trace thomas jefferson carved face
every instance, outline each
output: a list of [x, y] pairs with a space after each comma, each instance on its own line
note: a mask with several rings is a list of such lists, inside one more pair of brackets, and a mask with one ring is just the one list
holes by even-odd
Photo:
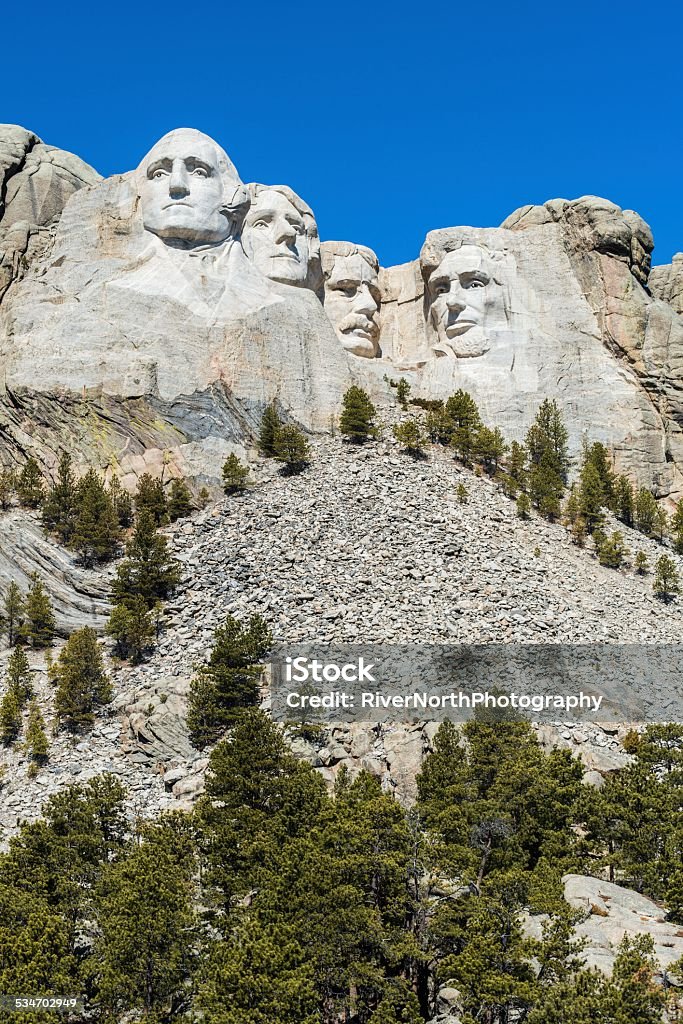
[[378, 353], [380, 294], [378, 282], [378, 266], [373, 252], [363, 247], [348, 246], [348, 251], [332, 251], [326, 247], [335, 243], [323, 243], [322, 250], [325, 281], [325, 309], [336, 330], [338, 337], [346, 350], [358, 356], [374, 358]]
[[187, 248], [200, 245], [221, 243], [231, 234], [232, 226], [230, 211], [226, 209], [226, 200], [224, 175], [226, 168], [221, 166], [221, 152], [213, 140], [193, 129], [179, 129], [168, 134], [155, 145], [140, 167], [140, 192], [144, 227], [168, 243]]
[[460, 357], [472, 357], [482, 355], [490, 349], [488, 331], [506, 326], [503, 288], [493, 277], [493, 268], [489, 256], [478, 245], [465, 245], [455, 251], [447, 253], [429, 278], [428, 287], [431, 317], [441, 345]]
[[302, 287], [306, 287], [311, 253], [311, 238], [314, 232], [317, 239], [317, 230], [311, 214], [308, 225], [303, 215], [286, 196], [276, 189], [263, 188], [256, 193], [244, 222], [242, 241], [246, 254], [266, 277], [282, 283]]

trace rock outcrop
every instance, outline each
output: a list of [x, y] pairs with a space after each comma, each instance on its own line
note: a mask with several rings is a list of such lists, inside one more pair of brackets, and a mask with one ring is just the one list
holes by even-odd
[[44, 253], [55, 233], [51, 230], [59, 218], [67, 201], [77, 190], [100, 180], [100, 175], [91, 167], [75, 155], [45, 144], [34, 134], [17, 125], [0, 125], [0, 300], [12, 281], [21, 278], [34, 260]]

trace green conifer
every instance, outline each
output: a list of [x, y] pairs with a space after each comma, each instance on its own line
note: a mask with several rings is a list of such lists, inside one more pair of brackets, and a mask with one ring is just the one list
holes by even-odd
[[0, 704], [0, 737], [5, 745], [11, 745], [17, 737], [21, 729], [22, 721], [20, 699], [15, 689], [11, 687], [6, 689]]
[[606, 567], [617, 569], [621, 567], [623, 561], [628, 552], [624, 542], [623, 536], [619, 531], [615, 531], [610, 536], [605, 538], [598, 549], [598, 556], [600, 564]]
[[491, 476], [496, 476], [499, 465], [503, 459], [509, 447], [498, 427], [491, 429], [482, 425], [475, 436], [473, 453], [476, 458], [481, 461], [486, 472]]
[[411, 390], [411, 386], [405, 377], [400, 377], [396, 385], [396, 395], [399, 405], [404, 409], [406, 409], [408, 405], [408, 400]]
[[55, 618], [50, 599], [36, 572], [31, 575], [29, 588], [26, 596], [24, 608], [24, 620], [19, 630], [19, 637], [26, 642], [30, 642], [33, 647], [40, 648], [51, 647], [54, 638], [56, 626]]
[[77, 511], [75, 525], [70, 545], [77, 551], [84, 566], [91, 567], [97, 563], [106, 561], [114, 557], [118, 548], [120, 533], [119, 521], [111, 498], [96, 472], [91, 468], [79, 482], [76, 488]]
[[112, 475], [107, 491], [120, 527], [124, 529], [130, 526], [133, 522], [133, 501], [131, 495], [122, 486], [119, 477]]
[[302, 472], [310, 463], [310, 446], [303, 432], [294, 425], [285, 425], [278, 432], [275, 449], [275, 458], [284, 464], [284, 470], [289, 476]]
[[669, 555], [662, 555], [657, 561], [655, 565], [655, 575], [653, 583], [653, 590], [656, 596], [666, 603], [670, 602], [676, 594], [680, 593], [680, 583], [679, 576], [675, 561]]
[[112, 587], [113, 603], [131, 606], [137, 594], [142, 596], [150, 609], [160, 600], [165, 600], [180, 580], [180, 567], [178, 561], [168, 554], [167, 539], [157, 532], [152, 512], [143, 509], [137, 519], [135, 530], [126, 547], [126, 558], [119, 566]]
[[10, 470], [0, 470], [0, 510], [6, 510], [10, 508], [15, 491], [17, 482], [15, 474]]
[[458, 483], [456, 490], [456, 496], [459, 504], [466, 504], [469, 499], [469, 494], [467, 488], [462, 481]]
[[5, 683], [8, 689], [14, 689], [19, 699], [22, 710], [26, 701], [33, 697], [33, 690], [31, 672], [27, 656], [23, 647], [17, 646], [12, 652], [8, 661]]
[[472, 396], [460, 388], [456, 393], [448, 398], [445, 407], [445, 411], [453, 425], [450, 443], [463, 463], [469, 465], [474, 452], [478, 434], [482, 426], [478, 408]]
[[393, 426], [393, 433], [396, 440], [403, 446], [406, 451], [414, 457], [424, 456], [424, 448], [427, 441], [427, 438], [419, 420], [415, 418], [411, 418]]
[[671, 519], [671, 528], [674, 541], [675, 549], [678, 554], [683, 554], [683, 499], [679, 499]]
[[530, 518], [531, 506], [530, 500], [527, 494], [522, 493], [517, 497], [516, 504], [516, 510], [518, 518], [522, 520], [527, 520]]
[[259, 681], [263, 667], [262, 662], [273, 642], [265, 621], [259, 615], [253, 615], [246, 626], [231, 616], [227, 616], [224, 625], [217, 628], [214, 634], [214, 645], [207, 665], [201, 667], [191, 684], [188, 706], [188, 726], [193, 743], [200, 748], [215, 740], [234, 719], [237, 709], [252, 706], [258, 701]]
[[[249, 470], [248, 466], [243, 465], [235, 453], [231, 453], [225, 462], [222, 471], [224, 492], [228, 495], [233, 495], [243, 493], [246, 489], [248, 485]], [[270, 455], [275, 455], [274, 448]]]
[[76, 482], [72, 467], [71, 455], [66, 451], [61, 454], [58, 468], [57, 479], [48, 492], [42, 505], [41, 518], [43, 525], [46, 529], [55, 533], [62, 544], [68, 545], [74, 530], [76, 511]]
[[55, 665], [57, 688], [55, 696], [55, 710], [60, 722], [73, 731], [93, 724], [97, 707], [108, 703], [112, 698], [112, 688], [105, 670], [101, 651], [94, 630], [89, 627], [84, 627], [71, 634]]
[[138, 485], [134, 497], [135, 510], [138, 517], [145, 511], [151, 514], [157, 526], [168, 523], [168, 505], [162, 481], [158, 478], [153, 478], [149, 473], [144, 473], [138, 480]]
[[621, 475], [616, 479], [615, 490], [615, 509], [617, 517], [627, 526], [632, 526], [634, 517], [635, 498], [632, 484], [626, 476]]
[[636, 571], [640, 575], [644, 575], [648, 570], [648, 560], [644, 551], [640, 550], [636, 554], [634, 563]]
[[7, 634], [9, 647], [15, 645], [20, 636], [25, 614], [25, 600], [17, 583], [12, 580], [8, 586], [3, 602], [3, 612], [0, 622], [3, 631]]
[[195, 508], [191, 492], [184, 480], [176, 478], [172, 480], [170, 495], [168, 501], [168, 515], [171, 522], [175, 522], [180, 518], [190, 515]]
[[38, 704], [35, 700], [30, 703], [28, 722], [26, 730], [26, 749], [32, 761], [37, 765], [45, 764], [48, 760], [49, 748], [49, 742], [45, 730], [45, 723]]
[[277, 441], [279, 433], [283, 425], [283, 423], [278, 413], [276, 404], [273, 400], [265, 409], [261, 421], [258, 442], [258, 447], [261, 454], [266, 457], [275, 457], [276, 453]]
[[604, 490], [600, 475], [593, 462], [586, 460], [582, 467], [577, 498], [579, 513], [584, 520], [589, 534], [604, 521], [603, 507], [606, 503]]
[[37, 508], [41, 505], [45, 495], [42, 477], [38, 464], [33, 457], [29, 457], [18, 477], [16, 488], [18, 498], [21, 505], [28, 508]]
[[155, 633], [155, 626], [152, 614], [143, 596], [138, 594], [128, 600], [127, 604], [119, 603], [114, 606], [106, 627], [106, 633], [115, 640], [115, 653], [122, 658], [129, 658], [133, 664], [139, 663], [143, 658], [145, 651], [151, 646]]
[[636, 528], [647, 536], [653, 536], [656, 528], [658, 509], [658, 504], [652, 493], [646, 488], [640, 488], [637, 494], [635, 502], [634, 516]]
[[340, 432], [351, 441], [355, 443], [363, 443], [377, 436], [377, 430], [375, 425], [376, 409], [366, 392], [359, 387], [354, 385], [347, 390], [343, 397], [343, 407], [340, 419]]

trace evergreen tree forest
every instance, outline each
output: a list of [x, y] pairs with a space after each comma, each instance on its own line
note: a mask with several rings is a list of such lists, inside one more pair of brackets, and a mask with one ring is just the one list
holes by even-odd
[[[656, 983], [652, 942], [643, 936], [622, 942], [611, 979], [584, 967], [572, 929], [581, 915], [562, 900], [561, 874], [589, 870], [668, 901], [676, 920], [683, 920], [678, 813], [683, 782], [683, 726], [652, 726], [629, 741], [634, 763], [612, 775], [602, 791], [581, 784], [582, 768], [566, 751], [543, 752], [527, 723], [474, 721], [460, 728], [444, 722], [418, 776], [418, 802], [407, 810], [368, 773], [339, 772], [333, 792], [310, 765], [292, 755], [281, 728], [254, 706], [243, 709], [210, 755], [206, 791], [191, 813], [166, 812], [152, 822], [131, 821], [124, 789], [113, 775], [102, 775], [47, 799], [41, 820], [23, 826], [0, 857], [0, 991], [80, 994], [91, 1021], [204, 1021], [210, 1024], [413, 1024], [435, 1020], [439, 988], [457, 989], [457, 1018], [465, 1024], [575, 1024], [655, 1024], [677, 993]], [[524, 914], [544, 914], [539, 938], [523, 928]]]

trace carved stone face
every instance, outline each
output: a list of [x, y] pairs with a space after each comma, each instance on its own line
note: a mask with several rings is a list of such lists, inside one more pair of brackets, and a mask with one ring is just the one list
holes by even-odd
[[377, 272], [360, 253], [344, 256], [336, 255], [330, 272], [326, 273], [325, 288], [325, 309], [344, 348], [355, 355], [372, 358], [376, 356], [379, 331], [378, 315], [380, 307], [380, 295]]
[[507, 326], [503, 288], [493, 279], [490, 258], [478, 245], [465, 245], [445, 256], [429, 278], [428, 287], [431, 317], [441, 345], [460, 357], [472, 357], [482, 355], [490, 349], [489, 331]]
[[168, 243], [187, 248], [199, 245], [220, 243], [231, 234], [231, 218], [225, 208], [224, 180], [221, 172], [219, 149], [213, 141], [199, 132], [189, 129], [181, 129], [170, 133], [156, 144], [141, 165], [140, 192], [144, 227]]
[[283, 194], [273, 189], [264, 189], [255, 196], [245, 220], [242, 235], [243, 246], [248, 257], [266, 277], [278, 282], [302, 287], [306, 286], [310, 251], [310, 242], [303, 217]]

